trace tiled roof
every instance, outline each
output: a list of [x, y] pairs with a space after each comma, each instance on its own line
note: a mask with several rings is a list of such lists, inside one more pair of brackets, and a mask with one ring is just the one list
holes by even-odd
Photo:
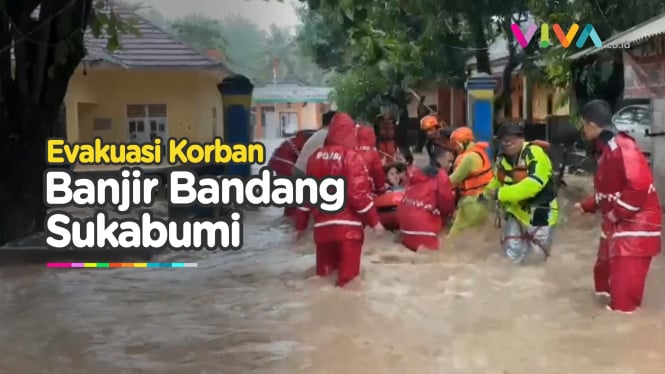
[[255, 103], [295, 102], [330, 102], [329, 98], [332, 88], [324, 87], [309, 87], [294, 83], [279, 83], [276, 85], [268, 84], [264, 86], [255, 88], [252, 96]]
[[120, 39], [121, 48], [113, 52], [106, 51], [107, 39], [104, 37], [96, 38], [88, 31], [85, 37], [85, 44], [88, 51], [85, 61], [92, 62], [104, 61], [120, 65], [127, 68], [142, 68], [213, 69], [224, 68], [223, 64], [210, 58], [184, 43], [177, 40], [166, 32], [135, 13], [121, 6], [114, 6], [114, 12], [124, 19], [135, 19], [135, 27], [139, 30], [140, 35], [122, 35]]
[[634, 46], [646, 40], [656, 36], [665, 34], [665, 12], [653, 18], [624, 31], [615, 35], [608, 39], [603, 41], [603, 46], [599, 48], [593, 47], [587, 49], [576, 53], [568, 57], [573, 60], [577, 59], [595, 54], [612, 47], [613, 46], [628, 44]]
[[[139, 68], [200, 69], [222, 69], [229, 70], [223, 64], [210, 58], [184, 43], [177, 40], [168, 33], [130, 10], [120, 5], [113, 5], [113, 12], [124, 20], [134, 20], [135, 26], [140, 35], [120, 35], [120, 50], [110, 52], [106, 50], [107, 37], [95, 38], [89, 29], [85, 35], [85, 46], [88, 54], [82, 60], [90, 63], [105, 62], [128, 68]], [[40, 6], [32, 14], [33, 18], [39, 19]]]

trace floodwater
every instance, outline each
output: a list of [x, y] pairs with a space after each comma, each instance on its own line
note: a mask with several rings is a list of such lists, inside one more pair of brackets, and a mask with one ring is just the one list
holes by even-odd
[[[665, 271], [662, 257], [653, 262], [643, 309], [630, 316], [605, 311], [604, 301], [593, 294], [591, 274], [598, 235], [597, 218], [566, 214], [549, 262], [515, 267], [500, 255], [497, 230], [491, 227], [478, 230], [432, 254], [412, 254], [388, 237], [368, 239], [364, 254], [362, 279], [343, 291], [332, 286], [333, 279], [310, 279], [314, 262], [310, 237], [294, 245], [277, 209], [264, 209], [247, 213], [244, 250], [236, 252], [192, 252], [163, 256], [160, 261], [199, 262], [199, 269], [107, 269], [57, 270], [34, 267], [0, 268], [0, 373], [239, 373], [345, 373], [536, 374], [562, 373], [603, 374], [661, 374], [665, 365]], [[588, 180], [580, 179], [575, 184], [588, 184]], [[568, 193], [580, 197], [579, 190]]]

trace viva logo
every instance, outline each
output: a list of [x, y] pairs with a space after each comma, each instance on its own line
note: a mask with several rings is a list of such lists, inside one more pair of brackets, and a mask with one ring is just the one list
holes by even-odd
[[[563, 48], [568, 48], [571, 44], [578, 32], [580, 28], [578, 24], [574, 23], [566, 34], [559, 24], [553, 24], [552, 29]], [[582, 48], [588, 39], [590, 38], [595, 47], [602, 48], [602, 42], [597, 32], [591, 24], [587, 24], [582, 31], [575, 44], [577, 48]], [[530, 25], [525, 34], [523, 34], [518, 24], [511, 24], [512, 32], [520, 46], [524, 49], [527, 47], [535, 34], [537, 27], [535, 24]], [[547, 48], [551, 45], [549, 33], [549, 24], [541, 24], [541, 33], [540, 48]]]

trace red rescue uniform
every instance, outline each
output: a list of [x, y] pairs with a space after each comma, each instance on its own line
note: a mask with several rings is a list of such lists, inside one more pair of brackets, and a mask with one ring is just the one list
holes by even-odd
[[324, 212], [312, 207], [300, 207], [296, 215], [296, 231], [305, 231], [311, 213], [314, 219], [314, 241], [316, 245], [316, 275], [325, 277], [338, 269], [337, 286], [342, 287], [360, 274], [361, 251], [364, 240], [364, 226], [376, 227], [379, 223], [378, 215], [372, 199], [369, 182], [362, 158], [356, 149], [357, 145], [355, 123], [351, 117], [344, 113], [337, 113], [331, 122], [325, 144], [310, 157], [307, 167], [306, 174], [318, 179], [333, 176], [344, 177], [347, 183], [347, 191], [346, 204], [340, 212], [334, 213]]
[[[295, 163], [306, 142], [313, 133], [315, 131], [309, 130], [304, 130], [299, 132], [293, 137], [282, 142], [279, 147], [275, 149], [268, 163], [268, 167], [274, 171], [275, 171], [276, 175], [282, 177], [291, 177]], [[284, 216], [291, 218], [295, 212], [295, 208], [291, 207], [284, 208]]]
[[358, 145], [357, 149], [362, 157], [369, 178], [371, 189], [376, 195], [382, 195], [385, 191], [385, 177], [381, 157], [375, 146], [376, 144], [376, 137], [372, 128], [365, 126], [357, 126], [357, 139]]
[[420, 247], [431, 249], [439, 249], [440, 245], [439, 235], [447, 219], [451, 216], [455, 209], [455, 199], [452, 186], [447, 173], [443, 170], [428, 166], [423, 169], [411, 168], [409, 175], [409, 183], [397, 211], [399, 225], [402, 244], [414, 252]]
[[621, 132], [602, 131], [597, 144], [600, 154], [594, 179], [595, 195], [588, 198], [581, 203], [582, 209], [588, 213], [600, 212], [602, 219], [601, 227], [602, 231], [596, 263], [594, 267], [595, 292], [606, 292], [610, 294], [611, 300], [609, 307], [614, 311], [631, 312], [641, 306], [648, 271], [652, 258], [660, 253], [662, 213], [660, 203], [654, 186], [652, 173], [645, 156], [630, 136]]
[[389, 117], [383, 116], [378, 117], [378, 123], [375, 128], [375, 130], [378, 134], [378, 141], [377, 148], [382, 158], [383, 164], [395, 162], [397, 159], [397, 154], [398, 148], [396, 138], [397, 127], [393, 120]]

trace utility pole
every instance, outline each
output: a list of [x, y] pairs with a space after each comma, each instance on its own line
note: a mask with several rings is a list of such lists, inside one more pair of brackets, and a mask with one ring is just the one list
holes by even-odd
[[[275, 94], [277, 94], [277, 72], [279, 61], [276, 56], [275, 58], [273, 52], [273, 85], [275, 90]], [[274, 107], [275, 117], [280, 136], [284, 135], [282, 133], [281, 122], [279, 117], [278, 110], [277, 98], [275, 98]]]

